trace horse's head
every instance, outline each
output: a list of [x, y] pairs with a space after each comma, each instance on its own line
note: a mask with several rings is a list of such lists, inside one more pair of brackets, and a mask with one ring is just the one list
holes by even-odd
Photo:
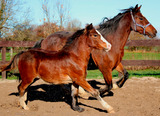
[[109, 51], [111, 48], [111, 44], [106, 40], [104, 38], [100, 33], [99, 31], [95, 30], [95, 29], [91, 23], [90, 25], [86, 26], [85, 30], [84, 31], [88, 37], [87, 38], [87, 42], [89, 46], [97, 49], [104, 49], [105, 51]]
[[136, 8], [130, 9], [130, 12], [132, 20], [132, 26], [131, 26], [133, 30], [142, 34], [147, 35], [152, 38], [156, 36], [157, 31], [149, 22], [141, 13], [140, 10], [141, 6], [137, 7], [139, 6], [137, 5], [134, 7]]

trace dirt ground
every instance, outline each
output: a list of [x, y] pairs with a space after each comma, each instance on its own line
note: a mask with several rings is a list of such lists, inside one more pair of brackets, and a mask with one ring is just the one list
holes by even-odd
[[[135, 78], [129, 79], [121, 89], [113, 90], [109, 94], [105, 94], [104, 99], [107, 102], [113, 107], [116, 113], [115, 114], [111, 114], [107, 113], [98, 101], [90, 97], [89, 100], [79, 98], [80, 106], [86, 109], [85, 110], [85, 111], [81, 113], [72, 110], [69, 104], [70, 104], [69, 100], [70, 98], [68, 94], [67, 96], [61, 86], [56, 85], [53, 85], [46, 83], [41, 80], [38, 81], [31, 86], [28, 91], [28, 105], [31, 109], [28, 111], [26, 111], [18, 106], [18, 99], [19, 99], [17, 91], [17, 87], [19, 83], [18, 81], [4, 81], [0, 80], [0, 116], [11, 116], [9, 115], [16, 116], [68, 116], [123, 116], [160, 116], [160, 79], [158, 79], [150, 77], [144, 77], [142, 78]], [[90, 81], [91, 85], [97, 88], [105, 85], [103, 80], [97, 80], [95, 81]], [[112, 80], [115, 81], [117, 80]]]

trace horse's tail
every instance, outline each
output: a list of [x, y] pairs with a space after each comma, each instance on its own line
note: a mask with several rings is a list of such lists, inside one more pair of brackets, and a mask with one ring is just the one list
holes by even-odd
[[[9, 61], [9, 65], [8, 63], [1, 66], [0, 68], [0, 72], [7, 71], [9, 71], [18, 67], [19, 56], [25, 51], [22, 51], [20, 52], [14, 56], [10, 62]], [[33, 47], [34, 48], [41, 48], [41, 42], [45, 39], [40, 39], [42, 40], [37, 41]]]
[[20, 52], [14, 56], [10, 62], [9, 61], [9, 65], [8, 63], [3, 65], [3, 66], [0, 67], [0, 72], [7, 71], [9, 71], [18, 67], [18, 63], [20, 55], [25, 51], [22, 51]]

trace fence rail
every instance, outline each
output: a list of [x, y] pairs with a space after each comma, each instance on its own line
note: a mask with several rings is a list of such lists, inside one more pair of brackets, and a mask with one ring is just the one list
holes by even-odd
[[[2, 55], [2, 61], [0, 61], [0, 66], [6, 63], [7, 63], [6, 58], [6, 47], [34, 47], [32, 46], [36, 43], [33, 41], [0, 41], [0, 48], [3, 48], [1, 49]], [[160, 66], [160, 60], [124, 60], [123, 59], [122, 64], [125, 66]], [[126, 44], [126, 46], [137, 46], [135, 47], [142, 46], [160, 46], [160, 40], [156, 39], [152, 39], [148, 40], [128, 40]], [[6, 72], [3, 72], [2, 74], [2, 78], [5, 79], [6, 77]]]
[[135, 47], [140, 46], [148, 46], [146, 47], [151, 46], [160, 46], [160, 40], [158, 39], [148, 39], [150, 40], [146, 39], [148, 40], [128, 40], [126, 44], [126, 46], [137, 46]]

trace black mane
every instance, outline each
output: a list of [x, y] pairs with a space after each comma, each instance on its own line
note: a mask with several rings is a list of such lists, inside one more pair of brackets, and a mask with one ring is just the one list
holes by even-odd
[[[121, 19], [126, 13], [130, 12], [131, 9], [134, 14], [135, 12], [135, 8], [133, 7], [131, 7], [127, 9], [122, 9], [120, 13], [116, 16], [111, 19], [105, 18], [104, 19], [99, 25], [99, 26], [98, 30], [104, 35], [108, 34], [109, 33], [114, 33], [117, 29], [117, 28], [119, 25], [119, 23]], [[107, 19], [106, 21], [104, 20]]]
[[73, 41], [75, 41], [78, 37], [79, 39], [79, 35], [80, 36], [84, 33], [84, 29], [82, 29], [75, 32], [75, 33], [68, 38], [66, 43], [64, 47], [62, 48], [64, 49], [69, 46], [70, 46], [71, 43], [72, 45]]

